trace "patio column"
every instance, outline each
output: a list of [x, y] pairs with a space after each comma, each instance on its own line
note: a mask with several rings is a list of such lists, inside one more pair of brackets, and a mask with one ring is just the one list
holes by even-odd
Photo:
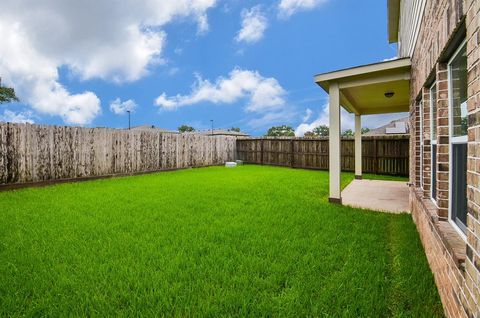
[[329, 202], [341, 204], [341, 174], [340, 141], [340, 109], [339, 88], [338, 83], [331, 83], [329, 87]]
[[355, 117], [355, 179], [362, 179], [362, 142], [361, 121], [361, 115], [356, 114]]

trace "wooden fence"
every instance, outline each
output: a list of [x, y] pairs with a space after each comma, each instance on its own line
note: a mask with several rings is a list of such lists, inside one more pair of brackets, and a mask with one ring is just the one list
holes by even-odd
[[[329, 170], [329, 143], [328, 138], [250, 138], [237, 140], [237, 158], [248, 163], [287, 166], [299, 168]], [[371, 136], [362, 138], [362, 166], [363, 172], [368, 173], [408, 176], [409, 172], [409, 136]], [[355, 171], [354, 138], [342, 138], [341, 145], [341, 165], [342, 171]]]
[[229, 136], [207, 136], [195, 134], [179, 134], [163, 133], [154, 130], [148, 131], [98, 128], [87, 128], [4, 123], [0, 123], [0, 185], [36, 182], [65, 179], [82, 178], [146, 172], [223, 164], [226, 161], [234, 160], [236, 152], [236, 138]]

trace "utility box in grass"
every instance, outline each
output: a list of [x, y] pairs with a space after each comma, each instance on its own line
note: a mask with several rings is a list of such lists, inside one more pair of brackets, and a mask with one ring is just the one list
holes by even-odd
[[236, 167], [237, 165], [237, 163], [235, 162], [226, 162], [225, 165], [225, 167], [230, 168]]
[[243, 160], [237, 160], [235, 161], [237, 165], [243, 165], [244, 164]]

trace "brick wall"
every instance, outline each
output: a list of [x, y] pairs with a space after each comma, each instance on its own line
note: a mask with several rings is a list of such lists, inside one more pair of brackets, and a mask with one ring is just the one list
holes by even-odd
[[[478, 65], [480, 56], [478, 45], [480, 41], [480, 0], [427, 0], [423, 18], [414, 53], [412, 57], [411, 104], [411, 120], [415, 127], [412, 132], [411, 164], [417, 166], [412, 168], [411, 182], [415, 185], [411, 188], [410, 200], [412, 215], [422, 240], [429, 263], [432, 269], [447, 316], [452, 317], [480, 317], [480, 144], [480, 70]], [[468, 74], [468, 99], [467, 103], [469, 119], [468, 140], [467, 194], [468, 198], [467, 237], [466, 242], [448, 221], [449, 195], [449, 110], [448, 69], [445, 62], [454, 37], [459, 31], [462, 24], [466, 27]], [[429, 87], [434, 81], [437, 85], [437, 101], [435, 106], [437, 113], [437, 173], [435, 177], [437, 182], [437, 206], [430, 200], [431, 182], [431, 147], [430, 96]], [[419, 155], [420, 134], [423, 134], [423, 189], [418, 185]], [[423, 129], [421, 132], [417, 121], [419, 113], [416, 100], [419, 95], [423, 100]]]
[[423, 130], [422, 132], [424, 137], [423, 156], [423, 191], [424, 197], [428, 197], [430, 195], [431, 187], [431, 138], [430, 115], [430, 93], [429, 89], [424, 87], [422, 90], [423, 106]]
[[420, 161], [420, 110], [421, 104], [417, 103], [414, 108], [411, 108], [409, 119], [410, 119], [410, 130], [412, 137], [410, 140], [410, 158], [414, 158], [415, 162], [410, 165], [410, 171], [411, 181], [416, 187], [420, 187], [420, 173], [421, 175], [420, 166], [421, 168]]
[[440, 235], [440, 229], [446, 222], [431, 217], [434, 209], [433, 203], [428, 199], [422, 198], [423, 192], [411, 188], [410, 199], [410, 206], [413, 218], [416, 225], [426, 252], [427, 258], [433, 273], [438, 290], [441, 297], [445, 312], [450, 317], [467, 317], [465, 310], [461, 307], [461, 302], [458, 296], [461, 292], [464, 280], [462, 272], [458, 265], [458, 257], [453, 250], [448, 247]]
[[437, 172], [436, 176], [437, 196], [437, 204], [438, 208], [437, 213], [440, 218], [448, 219], [449, 195], [448, 191], [449, 187], [449, 111], [448, 88], [448, 70], [447, 65], [442, 63], [443, 64], [437, 64], [436, 71], [437, 99], [436, 107], [437, 111]]
[[480, 37], [479, 27], [480, 25], [480, 0], [465, 0], [466, 15], [465, 22], [466, 26], [467, 48], [468, 90], [468, 98], [467, 102], [469, 127], [468, 132], [467, 185], [468, 206], [467, 225], [467, 252], [465, 278], [466, 283], [464, 305], [472, 315], [480, 316], [480, 225], [479, 221], [480, 201], [480, 103], [480, 80], [478, 67], [480, 51], [479, 47]]
[[[412, 67], [415, 71], [412, 77], [411, 85], [412, 101], [421, 91], [427, 80], [435, 71], [438, 60], [452, 36], [455, 32], [464, 16], [464, 0], [427, 0], [424, 13], [424, 17], [422, 21], [421, 28], [413, 56], [411, 57]], [[466, 2], [472, 2], [478, 0], [470, 0]]]

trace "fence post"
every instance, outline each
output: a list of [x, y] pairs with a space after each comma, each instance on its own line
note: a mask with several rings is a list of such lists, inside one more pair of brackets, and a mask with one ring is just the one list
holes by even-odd
[[262, 138], [260, 141], [260, 162], [262, 166], [264, 163], [264, 153], [263, 155], [264, 147], [264, 141]]
[[[265, 165], [271, 164], [296, 168], [308, 168], [328, 170], [328, 154], [326, 157], [323, 151], [328, 148], [328, 139], [302, 139], [298, 138], [286, 139], [270, 139], [257, 138], [248, 140], [242, 140], [238, 142], [238, 150], [247, 153], [243, 156], [252, 156], [252, 163]], [[408, 175], [408, 149], [409, 137], [376, 136], [365, 138], [365, 146], [362, 150], [362, 156], [366, 156], [362, 163], [362, 168], [365, 173], [379, 173]], [[349, 139], [341, 141], [341, 167], [346, 171], [354, 171], [354, 167], [352, 157], [354, 141]], [[312, 152], [309, 143], [319, 144]], [[317, 156], [317, 160], [310, 161], [311, 155]], [[269, 153], [275, 154], [272, 158], [273, 160], [269, 162]], [[276, 141], [269, 146], [269, 142], [273, 140]], [[407, 147], [405, 152], [405, 143]]]
[[294, 139], [291, 139], [290, 145], [291, 151], [291, 166], [293, 169], [294, 165]]

